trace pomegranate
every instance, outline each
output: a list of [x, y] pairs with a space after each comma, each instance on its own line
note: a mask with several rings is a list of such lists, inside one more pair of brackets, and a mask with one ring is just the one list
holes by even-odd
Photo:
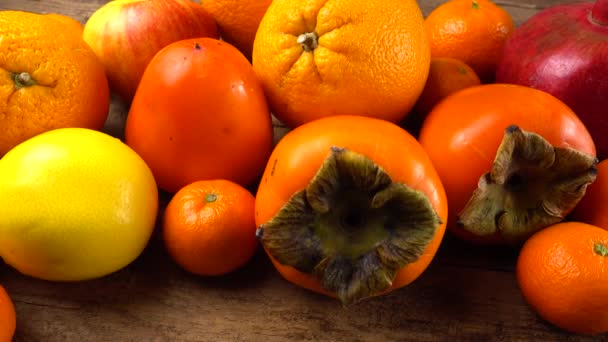
[[579, 117], [588, 129], [596, 145], [598, 159], [608, 158], [608, 0], [596, 0], [596, 2], [566, 4], [553, 6], [540, 11], [516, 28], [505, 44], [496, 72], [496, 82], [517, 84], [532, 87], [550, 93], [568, 105]]

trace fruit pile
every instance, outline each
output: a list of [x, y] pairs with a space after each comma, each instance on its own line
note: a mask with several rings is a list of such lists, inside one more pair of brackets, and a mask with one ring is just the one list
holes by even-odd
[[[351, 305], [404, 287], [420, 277], [432, 261], [447, 232], [474, 245], [498, 245], [520, 249], [515, 273], [523, 296], [540, 317], [567, 331], [586, 334], [608, 333], [608, 269], [604, 266], [608, 251], [608, 141], [602, 133], [608, 129], [608, 62], [605, 51], [608, 40], [608, 0], [559, 6], [542, 11], [517, 28], [506, 10], [488, 0], [448, 0], [424, 17], [415, 0], [319, 1], [289, 0], [249, 1], [115, 0], [100, 7], [84, 25], [64, 15], [0, 11], [0, 245], [0, 258], [24, 275], [52, 281], [84, 281], [109, 275], [129, 265], [143, 252], [157, 226], [169, 256], [182, 268], [200, 276], [221, 276], [246, 265], [259, 245], [285, 280]], [[130, 108], [120, 138], [104, 131], [112, 93]], [[15, 329], [15, 310], [6, 292], [0, 286], [0, 323], [0, 341], [9, 340]], [[290, 128], [283, 137], [273, 131], [273, 118]], [[166, 207], [160, 204], [163, 193], [171, 197]]]

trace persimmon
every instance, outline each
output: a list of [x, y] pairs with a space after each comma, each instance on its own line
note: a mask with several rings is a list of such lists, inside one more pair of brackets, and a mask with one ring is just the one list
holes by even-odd
[[597, 177], [596, 181], [588, 186], [585, 194], [583, 197], [568, 217], [572, 220], [589, 224], [608, 230], [608, 159], [604, 159], [597, 164]]
[[432, 260], [444, 236], [447, 208], [446, 195], [438, 175], [425, 151], [414, 137], [394, 123], [370, 117], [342, 115], [313, 120], [287, 133], [276, 145], [269, 159], [256, 194], [255, 211], [258, 238], [279, 273], [287, 280], [306, 289], [339, 299], [344, 304], [353, 303], [403, 287], [419, 277]]
[[125, 129], [126, 143], [131, 147], [148, 163], [161, 189], [174, 193], [186, 185], [199, 180], [226, 179], [244, 186], [252, 184], [260, 176], [273, 146], [273, 130], [270, 112], [261, 86], [248, 60], [232, 45], [214, 38], [202, 37], [177, 41], [166, 46], [153, 57], [145, 70], [128, 113]]
[[597, 171], [595, 166], [598, 162], [594, 143], [587, 129], [572, 110], [562, 102], [548, 93], [528, 87], [503, 84], [488, 84], [466, 88], [448, 97], [434, 107], [423, 123], [419, 139], [435, 166], [447, 193], [449, 208], [448, 229], [463, 239], [478, 243], [518, 245], [539, 229], [562, 221], [573, 209], [585, 193], [587, 186], [595, 181]]

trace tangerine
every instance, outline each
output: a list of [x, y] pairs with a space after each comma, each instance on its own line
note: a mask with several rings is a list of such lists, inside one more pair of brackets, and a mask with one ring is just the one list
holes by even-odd
[[480, 85], [481, 81], [473, 69], [465, 63], [456, 59], [445, 57], [431, 58], [429, 74], [423, 91], [416, 103], [412, 112], [406, 118], [406, 126], [414, 135], [418, 135], [421, 126], [424, 119], [436, 104], [448, 96], [460, 90], [473, 86]]
[[608, 231], [595, 226], [579, 222], [562, 222], [537, 232], [525, 242], [518, 257], [516, 268], [517, 281], [525, 299], [542, 318], [556, 326], [567, 331], [582, 334], [596, 334], [608, 332], [608, 286], [608, 270], [605, 266], [608, 258]]
[[435, 8], [427, 17], [424, 24], [428, 35], [432, 57], [451, 57], [461, 60], [472, 67], [484, 83], [490, 83], [493, 79], [501, 53], [507, 39], [514, 30], [514, 23], [509, 13], [501, 7], [488, 0], [451, 0]]
[[226, 274], [233, 271], [247, 263], [252, 257], [257, 246], [257, 241], [255, 236], [254, 197], [248, 190], [233, 182], [226, 180], [219, 179], [198, 181], [191, 183], [180, 189], [171, 199], [165, 211], [163, 221], [163, 240], [169, 254], [176, 263], [186, 270], [197, 275], [214, 276]]

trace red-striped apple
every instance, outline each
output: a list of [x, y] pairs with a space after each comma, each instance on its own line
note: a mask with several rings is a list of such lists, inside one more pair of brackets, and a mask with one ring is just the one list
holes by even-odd
[[190, 0], [115, 0], [107, 3], [95, 11], [84, 26], [83, 37], [104, 64], [111, 89], [126, 101], [131, 102], [142, 75], [147, 65], [154, 55], [168, 44], [182, 39], [204, 37], [219, 38], [219, 33], [215, 19], [200, 5]]

